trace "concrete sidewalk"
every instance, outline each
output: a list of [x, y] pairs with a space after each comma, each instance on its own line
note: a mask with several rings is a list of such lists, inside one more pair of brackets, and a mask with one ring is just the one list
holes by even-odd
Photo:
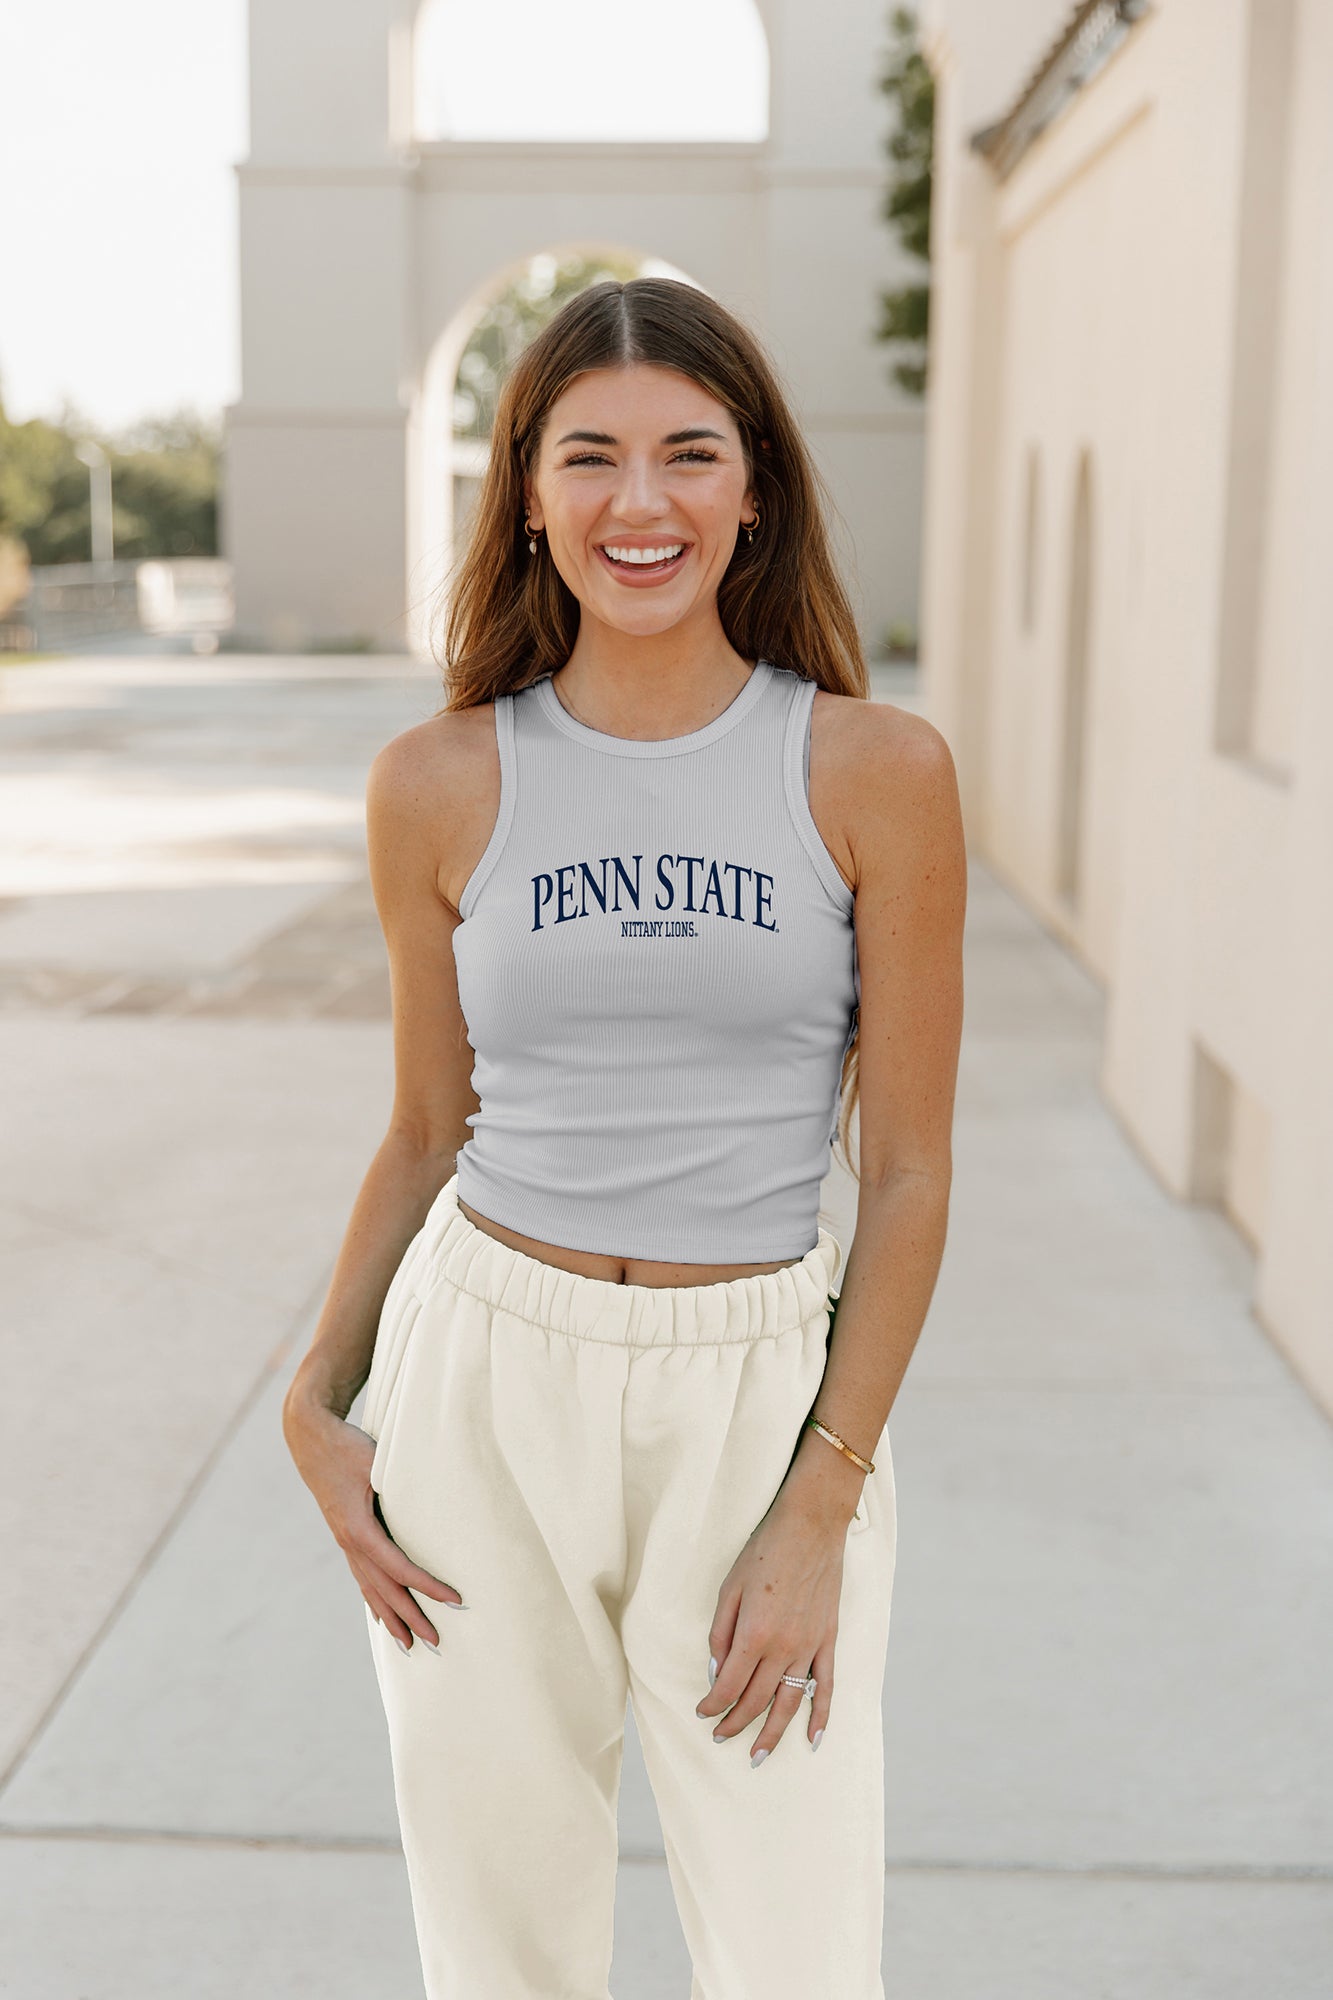
[[[382, 949], [363, 873], [364, 770], [379, 743], [439, 705], [435, 676], [399, 660], [222, 657], [0, 668], [0, 1024], [8, 1114], [0, 1167], [9, 1448], [0, 1464], [10, 1614], [0, 1635], [0, 1993], [16, 2000], [404, 2000], [421, 1992], [383, 1725], [356, 1586], [284, 1451], [278, 1407], [316, 1316], [351, 1201], [388, 1115], [391, 1067]], [[930, 1316], [891, 1422], [901, 1535], [888, 1673], [886, 1988], [896, 2000], [1327, 2000], [1333, 1989], [1333, 1743], [1326, 1703], [1333, 1630], [1333, 1439], [1248, 1310], [1250, 1259], [1228, 1225], [1163, 1193], [1096, 1094], [1101, 1004], [1096, 987], [983, 870], [973, 866], [951, 1240]], [[687, 2000], [690, 1974], [631, 1715], [622, 1792], [615, 2000]], [[855, 1194], [836, 1173], [825, 1193], [846, 1235]], [[877, 691], [911, 705], [910, 680], [885, 674]]]

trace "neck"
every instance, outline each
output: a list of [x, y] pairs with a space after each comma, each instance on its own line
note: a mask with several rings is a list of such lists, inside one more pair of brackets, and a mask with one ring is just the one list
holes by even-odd
[[584, 622], [567, 661], [552, 676], [553, 685], [564, 705], [590, 728], [628, 738], [660, 739], [686, 734], [705, 726], [731, 704], [747, 680], [754, 663], [734, 651], [719, 630], [716, 645], [702, 648], [683, 642], [676, 632], [630, 643], [619, 632], [589, 633]]

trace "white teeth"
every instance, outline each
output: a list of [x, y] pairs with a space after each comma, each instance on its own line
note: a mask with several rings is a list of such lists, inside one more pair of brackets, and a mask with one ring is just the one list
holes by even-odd
[[673, 544], [654, 550], [630, 548], [622, 548], [612, 545], [605, 545], [605, 552], [614, 560], [631, 564], [646, 564], [672, 558], [680, 553], [684, 544]]

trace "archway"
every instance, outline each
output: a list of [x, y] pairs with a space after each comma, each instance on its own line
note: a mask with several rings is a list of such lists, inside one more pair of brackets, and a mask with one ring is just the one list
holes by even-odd
[[[587, 60], [583, 87], [634, 113], [629, 137], [470, 136], [484, 127], [413, 117], [416, 28], [422, 32], [422, 89], [429, 91], [431, 19], [463, 19], [456, 0], [251, 0], [250, 156], [236, 168], [240, 185], [243, 395], [227, 410], [222, 510], [241, 630], [287, 647], [330, 633], [432, 658], [422, 630], [451, 551], [453, 395], [466, 342], [499, 285], [537, 252], [652, 253], [747, 319], [774, 355], [848, 535], [839, 544], [859, 583], [858, 624], [871, 652], [889, 625], [916, 622], [923, 407], [885, 385], [865, 307], [883, 254], [883, 219], [864, 195], [883, 144], [880, 94], [848, 83], [873, 76], [881, 57], [882, 21], [857, 0], [833, 0], [816, 16], [773, 0], [709, 0], [707, 34], [646, 23], [649, 53], [628, 81], [593, 87], [590, 45], [639, 29], [640, 15], [599, 14], [606, 31], [566, 39]], [[645, 94], [679, 45], [708, 72], [676, 83], [677, 131], [704, 90], [723, 89], [727, 123], [694, 121], [695, 133], [762, 131], [763, 137], [654, 137]], [[523, 30], [539, 0], [479, 12], [500, 45], [468, 83], [494, 82], [503, 109], [535, 46]], [[743, 122], [735, 66], [720, 59], [724, 22], [747, 21], [770, 118]], [[537, 106], [569, 95], [570, 84], [543, 72]], [[546, 23], [595, 0], [540, 0]]]
[[1057, 844], [1057, 891], [1069, 906], [1076, 906], [1080, 883], [1081, 833], [1091, 622], [1092, 562], [1092, 533], [1091, 455], [1086, 446], [1080, 453], [1076, 478], [1069, 552], [1068, 589], [1064, 649], [1063, 706]]
[[1026, 457], [1025, 486], [1022, 514], [1023, 533], [1020, 600], [1020, 628], [1026, 633], [1031, 633], [1035, 627], [1038, 593], [1041, 514], [1041, 461], [1037, 444], [1030, 444]]

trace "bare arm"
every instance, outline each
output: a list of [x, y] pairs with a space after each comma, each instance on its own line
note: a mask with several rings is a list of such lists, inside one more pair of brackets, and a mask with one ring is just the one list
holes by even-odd
[[[470, 1083], [473, 1060], [458, 995], [451, 939], [459, 917], [441, 892], [462, 842], [482, 847], [489, 828], [476, 835], [488, 781], [473, 716], [437, 718], [393, 740], [374, 759], [367, 782], [367, 840], [371, 882], [387, 948], [392, 992], [395, 1088], [388, 1128], [356, 1196], [315, 1332], [283, 1403], [283, 1430], [290, 1452], [342, 1546], [369, 1606], [403, 1645], [414, 1631], [432, 1645], [438, 1636], [405, 1585], [457, 1602], [459, 1594], [410, 1562], [379, 1523], [369, 1482], [374, 1440], [344, 1420], [369, 1373], [381, 1309], [393, 1276], [468, 1135], [466, 1116], [479, 1105]], [[488, 778], [498, 793], [498, 767]]]
[[[860, 1189], [856, 1231], [844, 1273], [833, 1337], [813, 1412], [864, 1458], [871, 1459], [926, 1317], [944, 1247], [951, 1177], [951, 1131], [962, 1014], [962, 935], [967, 868], [954, 766], [944, 739], [932, 725], [898, 710], [869, 708], [840, 724], [836, 750], [855, 864], [855, 917], [860, 976]], [[723, 1581], [708, 1639], [721, 1670], [695, 1713], [709, 1719], [726, 1714], [713, 1734], [723, 1741], [770, 1709], [751, 1752], [772, 1750], [799, 1708], [800, 1695], [779, 1678], [787, 1671], [816, 1676], [807, 1737], [816, 1746], [832, 1709], [835, 1642], [847, 1529], [867, 1475], [819, 1433], [804, 1425], [791, 1465], [768, 1512]]]
[[380, 1310], [395, 1270], [439, 1190], [454, 1171], [455, 1155], [468, 1136], [467, 1115], [479, 1107], [469, 1080], [473, 1061], [457, 991], [451, 936], [459, 919], [437, 888], [444, 821], [437, 798], [442, 766], [432, 746], [413, 731], [385, 746], [371, 766], [367, 785], [367, 841], [371, 883], [387, 947], [392, 992], [395, 1089], [389, 1125], [356, 1197], [314, 1338], [288, 1396], [292, 1404], [315, 1402], [344, 1418], [368, 1373]]
[[[967, 890], [965, 846], [954, 764], [945, 739], [924, 719], [871, 709], [865, 719], [872, 727], [855, 786], [856, 924], [861, 983], [859, 1041], [859, 1191], [856, 1230], [844, 1271], [829, 1359], [813, 1413], [864, 1458], [871, 1458], [919, 1337], [937, 1279], [946, 1236], [952, 1171], [951, 1139], [963, 1010], [962, 941]], [[784, 1487], [802, 1507], [827, 1508], [842, 1529], [852, 1517], [866, 1474], [807, 1426]]]

